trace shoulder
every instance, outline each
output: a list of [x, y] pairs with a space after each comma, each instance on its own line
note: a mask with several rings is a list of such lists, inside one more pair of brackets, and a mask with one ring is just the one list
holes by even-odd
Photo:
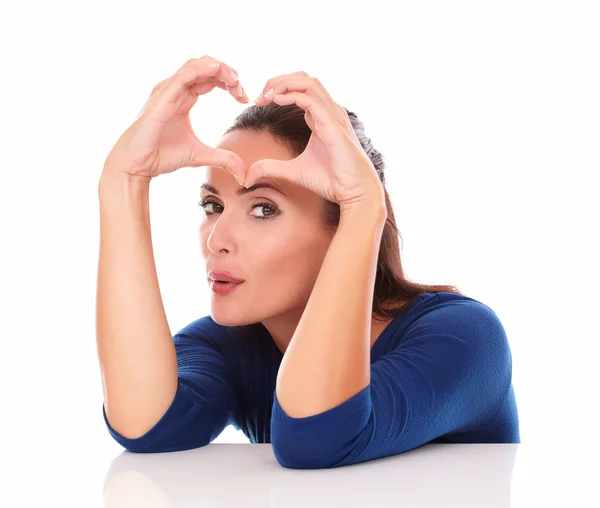
[[504, 328], [495, 311], [484, 303], [471, 297], [447, 292], [426, 293], [419, 298], [410, 309], [412, 317], [411, 324], [420, 323], [442, 324], [452, 327], [461, 327], [465, 325], [471, 325], [477, 327], [483, 325], [490, 325], [496, 328]]
[[414, 302], [406, 319], [394, 334], [387, 353], [388, 363], [395, 363], [405, 369], [412, 370], [440, 388], [469, 392], [475, 397], [496, 401], [504, 400], [512, 379], [512, 356], [506, 332], [496, 312], [487, 305], [473, 298], [451, 293], [427, 293]]
[[506, 335], [503, 325], [495, 311], [490, 307], [484, 303], [474, 298], [463, 295], [459, 295], [452, 293], [442, 292], [436, 294], [437, 299], [431, 299], [424, 302], [427, 311], [424, 315], [425, 319], [430, 320], [434, 323], [442, 323], [447, 326], [466, 333], [471, 333], [484, 334], [492, 332], [501, 335]]
[[474, 354], [478, 352], [487, 355], [496, 355], [498, 360], [510, 363], [510, 351], [506, 331], [500, 319], [494, 310], [484, 303], [474, 298], [447, 292], [427, 293], [421, 296], [411, 307], [404, 326], [399, 329], [395, 338], [397, 347], [408, 342], [423, 341], [433, 345], [443, 337], [459, 339], [463, 349]]

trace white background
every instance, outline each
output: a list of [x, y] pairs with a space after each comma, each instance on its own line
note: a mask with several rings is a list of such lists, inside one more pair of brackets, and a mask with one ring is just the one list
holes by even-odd
[[[1, 243], [2, 353], [0, 357], [2, 454], [12, 472], [7, 483], [24, 493], [49, 498], [62, 491], [60, 460], [67, 460], [70, 494], [99, 492], [109, 461], [124, 450], [109, 436], [102, 417], [102, 388], [95, 341], [95, 307], [99, 236], [98, 181], [106, 155], [140, 110], [154, 85], [177, 70], [187, 59], [208, 54], [235, 67], [251, 100], [244, 106], [219, 88], [200, 98], [190, 116], [199, 138], [213, 145], [272, 76], [303, 70], [319, 78], [337, 102], [356, 112], [387, 164], [386, 179], [402, 239], [402, 259], [407, 275], [418, 282], [452, 284], [494, 309], [507, 331], [513, 355], [513, 380], [519, 411], [522, 442], [540, 453], [550, 453], [555, 442], [579, 444], [585, 457], [597, 436], [598, 377], [598, 189], [600, 122], [600, 19], [595, 1], [457, 1], [371, 2], [98, 2], [33, 2], [0, 7], [0, 32], [3, 73], [0, 81], [1, 175], [0, 193]], [[201, 212], [196, 206], [205, 168], [183, 168], [152, 182], [150, 206], [153, 244], [162, 297], [172, 333], [211, 311], [198, 241]], [[243, 434], [228, 427], [215, 442], [248, 442]]]

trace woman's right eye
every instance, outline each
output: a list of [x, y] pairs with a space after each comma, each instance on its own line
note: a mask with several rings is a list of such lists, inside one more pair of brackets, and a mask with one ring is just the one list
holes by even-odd
[[205, 212], [207, 211], [203, 208], [208, 204], [211, 204], [216, 206], [220, 206], [219, 204], [212, 201], [202, 200], [198, 202], [198, 205], [200, 209], [204, 210], [206, 215], [211, 215], [216, 212]]

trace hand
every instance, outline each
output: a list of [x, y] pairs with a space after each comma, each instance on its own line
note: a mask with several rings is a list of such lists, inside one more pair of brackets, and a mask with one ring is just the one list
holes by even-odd
[[216, 87], [230, 92], [239, 102], [248, 103], [248, 98], [239, 84], [243, 97], [237, 94], [239, 80], [231, 67], [209, 56], [203, 56], [189, 60], [170, 77], [160, 82], [154, 87], [148, 100], [133, 123], [121, 136], [105, 161], [104, 172], [113, 172], [123, 173], [149, 181], [153, 177], [172, 172], [182, 167], [219, 166], [231, 172], [241, 184], [245, 174], [245, 164], [238, 155], [230, 151], [209, 146], [200, 141], [195, 134], [190, 123], [189, 112], [197, 101], [199, 95], [204, 95]]
[[363, 202], [373, 203], [373, 197], [385, 208], [385, 200], [382, 184], [370, 159], [363, 149], [354, 131], [346, 110], [333, 100], [318, 79], [302, 71], [291, 74], [283, 75], [270, 79], [264, 88], [263, 93], [273, 88], [272, 94], [267, 97], [260, 95], [256, 105], [264, 105], [272, 100], [279, 105], [288, 105], [294, 103], [306, 111], [305, 119], [312, 132], [307, 146], [303, 153], [294, 159], [287, 161], [264, 159], [256, 162], [247, 170], [244, 186], [248, 187], [262, 178], [282, 178], [301, 185], [328, 200], [340, 204], [341, 209]]

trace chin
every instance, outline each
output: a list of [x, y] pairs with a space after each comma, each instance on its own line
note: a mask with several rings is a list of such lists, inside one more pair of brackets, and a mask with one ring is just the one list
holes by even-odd
[[243, 326], [254, 323], [256, 321], [249, 321], [243, 318], [238, 312], [237, 316], [235, 312], [230, 315], [227, 313], [219, 312], [215, 312], [211, 311], [211, 317], [215, 323], [224, 326]]

